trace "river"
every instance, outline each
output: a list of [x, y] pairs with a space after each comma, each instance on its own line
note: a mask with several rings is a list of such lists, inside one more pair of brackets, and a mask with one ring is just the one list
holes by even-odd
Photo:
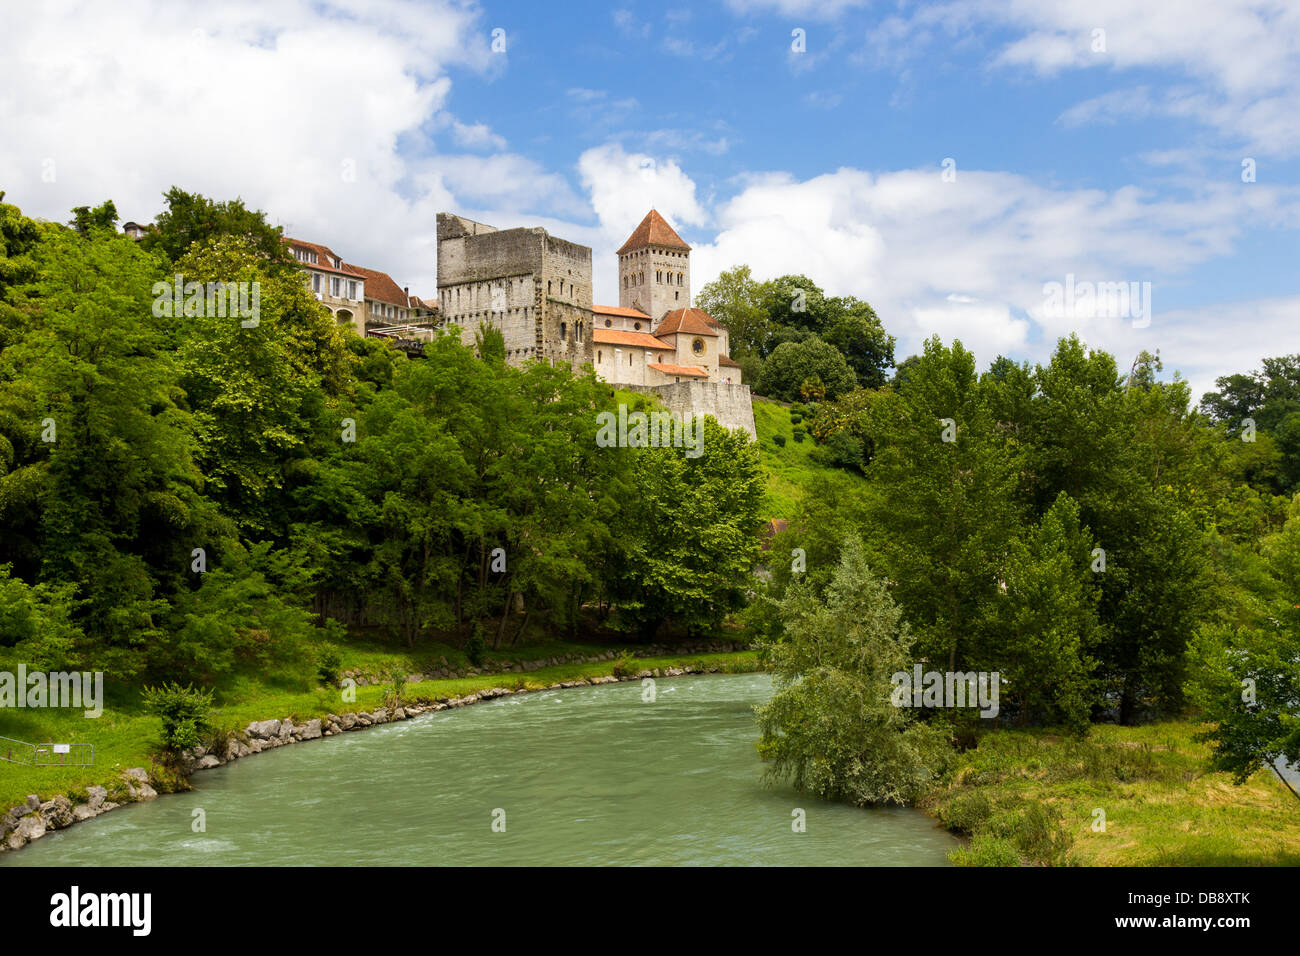
[[[957, 841], [924, 815], [908, 809], [859, 809], [761, 785], [753, 707], [772, 693], [768, 674], [685, 677], [658, 681], [656, 700], [645, 703], [638, 682], [524, 694], [267, 752], [194, 775], [195, 790], [128, 806], [42, 838], [23, 850], [0, 855], [4, 866], [253, 865], [942, 865]], [[792, 811], [806, 811], [806, 831], [794, 833]]]

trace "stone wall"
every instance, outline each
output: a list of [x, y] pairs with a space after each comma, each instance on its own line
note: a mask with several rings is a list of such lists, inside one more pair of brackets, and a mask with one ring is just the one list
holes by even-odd
[[619, 384], [619, 388], [656, 395], [670, 411], [680, 414], [696, 414], [712, 415], [720, 424], [729, 429], [744, 428], [752, 440], [757, 438], [749, 385], [739, 385], [716, 382], [690, 381], [657, 386], [642, 386]]

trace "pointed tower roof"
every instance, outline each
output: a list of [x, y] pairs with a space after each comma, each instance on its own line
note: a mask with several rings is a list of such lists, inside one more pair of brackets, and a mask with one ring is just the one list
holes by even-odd
[[692, 248], [683, 241], [657, 210], [651, 209], [630, 237], [617, 252], [618, 256], [626, 252], [652, 245], [682, 249], [688, 251]]

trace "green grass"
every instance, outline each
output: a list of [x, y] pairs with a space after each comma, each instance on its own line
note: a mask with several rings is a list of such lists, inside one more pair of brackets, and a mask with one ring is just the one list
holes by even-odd
[[[137, 697], [110, 701], [99, 719], [85, 719], [79, 711], [47, 709], [33, 711], [6, 709], [0, 719], [0, 735], [32, 743], [48, 741], [91, 743], [95, 751], [95, 766], [84, 768], [31, 767], [0, 761], [0, 813], [34, 793], [45, 801], [60, 793], [76, 797], [89, 785], [103, 785], [113, 792], [119, 785], [120, 771], [133, 767], [152, 768], [151, 754], [160, 737], [159, 719], [142, 711]], [[382, 685], [357, 686], [355, 703], [343, 702], [340, 690], [320, 688], [308, 690], [280, 687], [254, 676], [242, 676], [220, 692], [210, 721], [214, 727], [240, 731], [254, 720], [291, 717], [296, 723], [332, 713], [369, 711], [381, 706], [388, 689]], [[526, 673], [490, 673], [458, 679], [438, 680], [405, 685], [404, 700], [460, 696], [491, 687], [540, 689], [554, 683], [611, 674], [615, 661], [550, 666]], [[639, 667], [650, 669], [690, 664], [733, 672], [759, 669], [754, 651], [637, 659]], [[342, 648], [344, 669], [384, 669], [389, 666], [419, 670], [411, 664], [429, 656], [427, 648], [413, 655], [350, 643]], [[621, 649], [614, 646], [551, 643], [521, 647], [511, 656], [520, 660], [576, 652], [593, 653]]]
[[[1239, 786], [1233, 784], [1230, 775], [1206, 770], [1209, 746], [1193, 738], [1205, 725], [1185, 722], [1165, 722], [1142, 727], [1095, 726], [1083, 740], [1048, 731], [995, 730], [984, 734], [975, 748], [963, 753], [942, 787], [921, 804], [953, 830], [973, 834], [969, 845], [954, 852], [952, 861], [965, 865], [1050, 864], [1122, 866], [1199, 866], [1300, 865], [1300, 802], [1265, 768]], [[1105, 812], [1105, 832], [1093, 830], [1097, 809]]]
[[[811, 457], [815, 445], [810, 434], [801, 442], [796, 442], [793, 436], [794, 428], [788, 407], [767, 399], [755, 397], [753, 403], [756, 432], [763, 470], [766, 477], [763, 519], [790, 518], [794, 516], [800, 497], [818, 475], [828, 475], [844, 483], [865, 482], [860, 476], [816, 463]], [[778, 434], [786, 439], [784, 447], [778, 446], [773, 439]], [[808, 422], [806, 418], [799, 426], [806, 430]]]

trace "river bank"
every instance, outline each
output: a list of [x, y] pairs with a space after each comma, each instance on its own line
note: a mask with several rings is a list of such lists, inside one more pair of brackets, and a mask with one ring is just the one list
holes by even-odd
[[285, 745], [320, 739], [497, 698], [548, 690], [709, 673], [737, 673], [758, 670], [758, 663], [752, 651], [723, 652], [633, 659], [635, 670], [628, 670], [628, 658], [609, 651], [592, 660], [570, 661], [528, 669], [527, 676], [518, 676], [526, 667], [506, 672], [407, 682], [397, 707], [382, 704], [385, 687], [362, 676], [352, 691], [358, 709], [325, 709], [318, 696], [308, 713], [293, 709], [287, 717], [250, 720], [244, 728], [223, 730], [212, 747], [197, 747], [183, 755], [180, 776], [134, 766], [110, 776], [101, 774], [98, 782], [45, 797], [33, 792], [0, 817], [0, 854], [18, 850], [50, 833], [96, 817], [128, 804], [155, 800], [160, 794], [189, 790], [189, 775]]
[[511, 695], [340, 735], [320, 746], [281, 746], [257, 759], [238, 759], [194, 777], [195, 789], [112, 811], [88, 827], [53, 833], [0, 860], [0, 867], [71, 867], [666, 866], [944, 866], [957, 841], [931, 818], [910, 808], [864, 808], [802, 795], [786, 784], [764, 785], [752, 709], [772, 695], [771, 675], [757, 673], [692, 675], [655, 681], [653, 700], [639, 679]]

